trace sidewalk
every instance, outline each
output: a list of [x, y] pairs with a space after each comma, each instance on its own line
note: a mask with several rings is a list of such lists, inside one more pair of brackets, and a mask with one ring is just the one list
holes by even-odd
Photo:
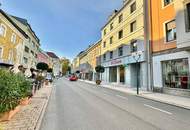
[[9, 121], [8, 122], [4, 122], [0, 123], [0, 126], [3, 127], [3, 130], [37, 130], [41, 127], [40, 126], [42, 119], [44, 113], [48, 103], [49, 98], [51, 94], [52, 88], [52, 86], [47, 86], [42, 88], [38, 91], [36, 93], [31, 100], [30, 104], [25, 106], [22, 106], [20, 111]]
[[[166, 94], [159, 93], [155, 93], [147, 91], [140, 90], [140, 94], [137, 96], [142, 97], [148, 99], [149, 99], [160, 102], [165, 103], [179, 107], [185, 108], [186, 109], [190, 109], [190, 98], [183, 97], [170, 95]], [[134, 95], [136, 95], [136, 89], [129, 88], [125, 87], [122, 85], [118, 85], [108, 84], [102, 83], [102, 85], [100, 86], [107, 88], [122, 92], [127, 93]], [[80, 80], [81, 81], [88, 83], [93, 84], [95, 85], [96, 83], [92, 81]]]

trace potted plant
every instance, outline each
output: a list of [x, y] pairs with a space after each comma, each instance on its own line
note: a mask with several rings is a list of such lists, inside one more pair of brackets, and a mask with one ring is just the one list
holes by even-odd
[[[103, 78], [99, 78], [103, 75], [101, 74], [104, 73], [105, 69], [103, 66], [99, 65], [95, 67], [95, 69], [98, 75], [98, 77], [96, 81], [96, 84], [99, 85], [101, 84], [101, 79]], [[101, 75], [101, 76], [100, 77], [100, 75]]]

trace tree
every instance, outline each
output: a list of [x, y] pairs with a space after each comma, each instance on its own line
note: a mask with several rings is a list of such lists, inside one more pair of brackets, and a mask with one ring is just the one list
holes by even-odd
[[64, 75], [68, 74], [66, 73], [69, 72], [69, 74], [71, 70], [70, 63], [69, 59], [61, 59], [62, 69], [63, 76]]
[[41, 62], [37, 64], [36, 68], [43, 71], [46, 70], [48, 70], [49, 67], [47, 66], [49, 65], [43, 62]]
[[[98, 74], [98, 81], [100, 81], [100, 75], [99, 77], [100, 74], [105, 72], [105, 70], [104, 66], [99, 65], [95, 67], [95, 69]], [[102, 77], [101, 78], [102, 80]]]

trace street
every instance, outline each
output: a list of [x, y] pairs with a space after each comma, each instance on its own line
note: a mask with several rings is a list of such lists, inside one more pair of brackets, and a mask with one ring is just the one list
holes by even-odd
[[162, 103], [142, 98], [132, 95], [127, 94], [97, 86], [89, 84], [79, 81], [75, 82], [71, 82], [63, 78], [55, 82], [54, 87], [50, 101], [48, 106], [41, 126], [41, 130], [158, 130], [156, 129], [165, 130], [190, 130], [190, 111], [185, 109], [180, 108]]

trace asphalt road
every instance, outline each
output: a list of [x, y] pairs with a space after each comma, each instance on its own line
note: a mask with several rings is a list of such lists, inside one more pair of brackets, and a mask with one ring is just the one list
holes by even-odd
[[190, 130], [190, 110], [188, 110], [165, 104], [146, 99], [116, 91], [109, 89], [100, 87], [79, 81], [75, 82], [71, 82], [65, 79], [59, 79], [55, 84], [54, 88], [41, 128], [41, 130], [158, 130]]

